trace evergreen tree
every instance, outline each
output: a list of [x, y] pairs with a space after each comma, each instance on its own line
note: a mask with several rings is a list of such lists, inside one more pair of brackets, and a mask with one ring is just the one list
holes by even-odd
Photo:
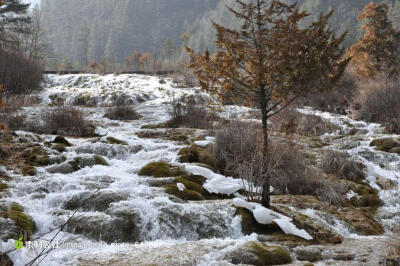
[[12, 46], [14, 41], [9, 38], [9, 34], [18, 33], [23, 33], [26, 29], [25, 27], [21, 27], [21, 25], [27, 24], [31, 23], [31, 18], [27, 14], [28, 9], [31, 4], [26, 4], [19, 0], [1, 0], [0, 11], [0, 40], [2, 48]]
[[356, 44], [351, 47], [347, 53], [351, 60], [351, 64], [356, 66], [355, 73], [362, 77], [372, 77], [379, 73], [384, 73], [389, 76], [395, 73], [400, 54], [399, 41], [400, 43], [400, 32], [393, 29], [392, 23], [388, 20], [388, 13], [389, 9], [386, 3], [375, 4], [371, 2], [359, 14], [358, 19], [362, 25], [361, 28], [363, 35]]
[[[190, 66], [196, 74], [203, 89], [221, 96], [227, 92], [237, 99], [245, 99], [250, 103], [255, 103], [261, 110], [263, 130], [263, 147], [261, 157], [263, 161], [268, 161], [268, 122], [270, 117], [278, 113], [298, 98], [307, 94], [311, 89], [318, 90], [328, 89], [341, 77], [348, 61], [342, 59], [344, 50], [340, 48], [345, 36], [337, 37], [327, 26], [332, 13], [320, 17], [317, 21], [306, 27], [299, 27], [299, 23], [308, 16], [306, 12], [301, 12], [297, 9], [295, 4], [289, 5], [277, 0], [262, 0], [248, 1], [236, 0], [240, 8], [237, 10], [229, 7], [230, 12], [241, 22], [241, 28], [237, 30], [224, 27], [214, 22], [217, 33], [217, 52], [212, 58], [207, 51], [204, 56], [188, 48], [192, 62]], [[263, 175], [260, 179], [260, 184], [254, 184], [263, 187], [261, 203], [264, 207], [269, 207], [270, 177], [265, 168]]]
[[167, 38], [163, 44], [162, 51], [163, 55], [168, 59], [168, 64], [170, 67], [171, 63], [171, 60], [176, 53], [177, 51], [177, 47], [175, 43], [171, 38]]

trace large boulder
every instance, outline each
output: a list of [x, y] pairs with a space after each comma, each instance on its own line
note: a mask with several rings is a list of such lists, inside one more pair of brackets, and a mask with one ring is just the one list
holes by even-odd
[[110, 191], [101, 191], [95, 195], [88, 200], [88, 193], [80, 193], [71, 197], [70, 199], [65, 202], [64, 207], [70, 210], [74, 210], [78, 209], [86, 211], [95, 211], [104, 212], [109, 208], [112, 203], [119, 202], [127, 199], [129, 195], [126, 193], [121, 193]]
[[227, 254], [225, 258], [230, 261], [234, 264], [241, 264], [261, 266], [270, 265], [280, 265], [292, 263], [292, 259], [290, 255], [286, 250], [281, 247], [275, 246], [269, 246], [265, 245], [255, 242], [250, 242]]

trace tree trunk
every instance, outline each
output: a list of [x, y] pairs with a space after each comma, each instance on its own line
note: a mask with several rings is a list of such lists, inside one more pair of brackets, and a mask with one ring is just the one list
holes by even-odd
[[[263, 135], [263, 154], [262, 154], [264, 162], [266, 162], [268, 158], [268, 127], [267, 129], [268, 124], [267, 103], [265, 87], [261, 85], [260, 92], [260, 101], [262, 117]], [[262, 206], [268, 208], [270, 207], [270, 179], [268, 173], [268, 169], [264, 169], [265, 172], [263, 174], [264, 177], [263, 188], [261, 203]]]

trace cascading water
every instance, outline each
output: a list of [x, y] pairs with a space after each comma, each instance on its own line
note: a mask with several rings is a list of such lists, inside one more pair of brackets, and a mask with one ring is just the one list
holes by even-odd
[[[140, 138], [136, 135], [144, 124], [153, 124], [165, 121], [169, 118], [167, 102], [173, 98], [189, 95], [204, 102], [209, 101], [208, 96], [194, 89], [187, 90], [173, 88], [171, 80], [163, 87], [155, 77], [128, 75], [98, 77], [94, 75], [79, 75], [59, 76], [48, 75], [46, 79], [47, 89], [42, 93], [44, 105], [65, 101], [69, 103], [82, 103], [93, 107], [84, 109], [90, 120], [95, 121], [100, 139], [67, 138], [72, 145], [63, 154], [68, 162], [76, 157], [89, 158], [96, 154], [104, 157], [110, 166], [96, 165], [69, 173], [49, 170], [54, 166], [38, 168], [37, 176], [29, 178], [10, 174], [12, 179], [9, 183], [9, 194], [3, 201], [20, 203], [34, 220], [37, 227], [36, 237], [49, 240], [53, 238], [61, 243], [67, 240], [81, 244], [73, 247], [55, 249], [41, 261], [42, 265], [87, 265], [106, 264], [129, 265], [164, 264], [168, 258], [170, 264], [205, 265], [227, 264], [224, 255], [246, 242], [257, 239], [257, 235], [243, 236], [241, 228], [241, 217], [236, 215], [231, 200], [219, 200], [196, 202], [186, 202], [165, 193], [163, 188], [150, 185], [156, 182], [169, 182], [165, 180], [137, 176], [138, 171], [149, 162], [162, 160], [173, 163], [178, 161], [178, 150], [183, 147], [177, 142], [159, 139]], [[400, 207], [399, 186], [392, 190], [380, 190], [373, 178], [379, 175], [399, 184], [400, 157], [375, 151], [368, 146], [373, 137], [386, 137], [379, 125], [356, 122], [346, 117], [306, 109], [302, 112], [312, 113], [337, 124], [347, 130], [346, 124], [352, 124], [359, 132], [358, 140], [349, 140], [352, 147], [348, 152], [363, 161], [368, 168], [368, 182], [379, 189], [381, 198], [386, 204], [378, 210], [378, 215], [387, 230], [397, 232], [400, 221]], [[129, 122], [116, 122], [103, 118], [104, 107], [123, 103], [135, 103], [137, 111], [143, 116], [140, 120]], [[16, 265], [25, 265], [43, 249], [24, 248], [8, 254]], [[345, 236], [356, 236], [343, 222], [336, 220], [326, 223], [327, 217], [322, 214], [316, 217], [315, 212], [305, 211], [304, 214], [319, 220]], [[56, 231], [45, 234], [66, 222], [72, 216], [68, 226], [56, 236]], [[227, 112], [242, 115], [248, 111], [244, 108], [229, 107]], [[348, 144], [344, 138], [333, 142], [332, 148], [338, 148]], [[112, 144], [105, 141], [107, 137], [114, 137], [125, 144]], [[14, 246], [14, 240], [2, 243], [3, 250]], [[27, 108], [23, 111], [33, 115], [38, 112], [38, 108]], [[52, 141], [54, 136], [42, 135], [43, 141]], [[113, 92], [107, 91], [107, 87], [113, 87]], [[21, 135], [30, 133], [16, 132]], [[380, 165], [385, 162], [384, 170]], [[86, 198], [91, 198], [83, 205]]]

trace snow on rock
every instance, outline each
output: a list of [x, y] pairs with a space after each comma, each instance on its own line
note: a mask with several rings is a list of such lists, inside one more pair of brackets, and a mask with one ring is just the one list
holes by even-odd
[[179, 190], [180, 191], [186, 190], [184, 189], [186, 188], [184, 184], [180, 183], [177, 183], [177, 186]]
[[210, 144], [215, 143], [216, 140], [215, 137], [206, 137], [205, 140], [201, 141], [195, 141], [194, 144], [201, 147], [205, 147], [209, 145]]
[[298, 236], [307, 240], [313, 239], [313, 237], [307, 233], [304, 229], [299, 229], [292, 223], [292, 219], [281, 214], [273, 211], [264, 207], [257, 203], [248, 202], [240, 198], [233, 199], [233, 203], [235, 206], [245, 208], [252, 212], [254, 217], [258, 223], [263, 224], [270, 224], [274, 222], [280, 227], [285, 234], [289, 234], [293, 235]]
[[199, 166], [195, 165], [185, 164], [185, 170], [190, 173], [195, 175], [199, 175], [204, 177], [207, 179], [203, 186], [207, 191], [211, 193], [229, 195], [233, 194], [241, 189], [245, 189], [245, 185], [244, 185], [242, 180], [238, 179], [235, 179], [231, 177], [226, 177], [222, 175], [214, 173], [214, 172], [206, 168]]

